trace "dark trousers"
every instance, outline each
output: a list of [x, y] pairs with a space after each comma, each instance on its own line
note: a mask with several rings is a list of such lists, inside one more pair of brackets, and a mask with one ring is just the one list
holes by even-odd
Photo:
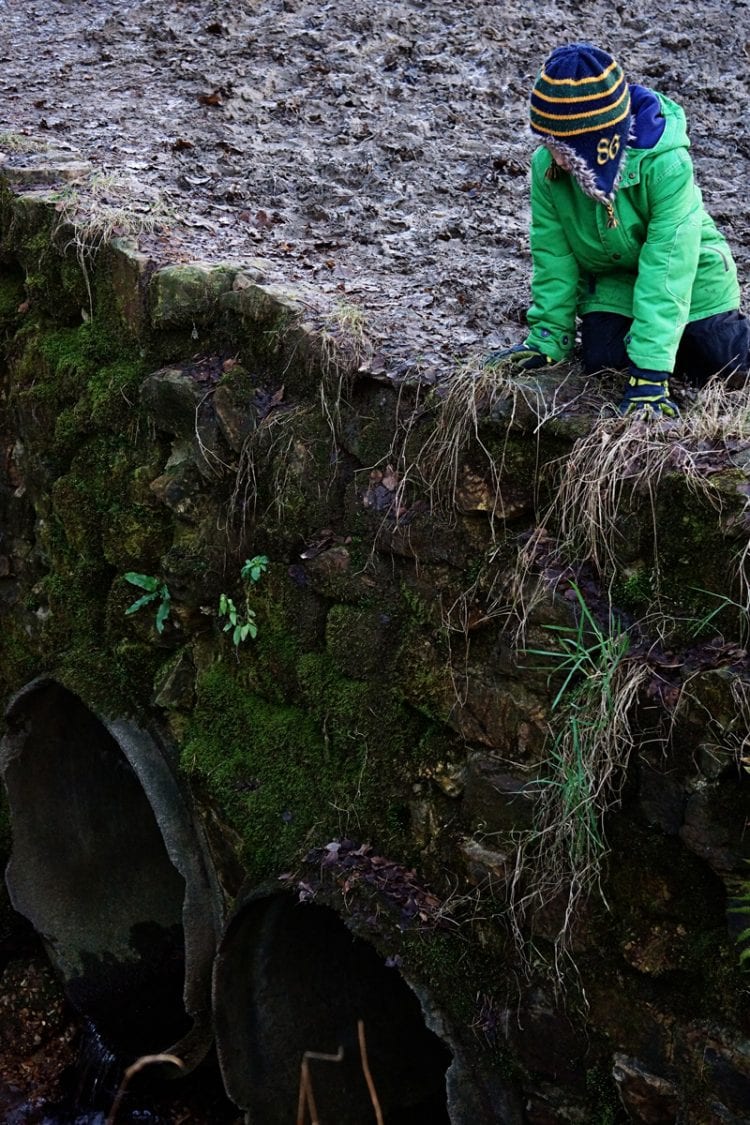
[[[677, 354], [674, 373], [695, 386], [702, 387], [711, 376], [717, 373], [728, 377], [734, 374], [733, 384], [742, 385], [747, 377], [750, 360], [750, 321], [738, 311], [733, 310], [689, 323], [684, 330]], [[626, 350], [627, 338], [632, 322], [630, 318], [611, 312], [593, 312], [582, 317], [581, 334], [583, 366], [589, 375], [607, 368], [626, 369], [630, 363]]]

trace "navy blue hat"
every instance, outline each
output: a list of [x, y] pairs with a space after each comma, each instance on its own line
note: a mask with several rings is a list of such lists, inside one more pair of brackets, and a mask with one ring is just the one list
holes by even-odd
[[541, 140], [566, 156], [573, 174], [583, 191], [606, 205], [611, 205], [616, 191], [622, 160], [630, 133], [631, 113], [629, 88], [620, 66], [607, 52], [587, 43], [574, 43], [555, 49], [544, 63], [531, 94], [531, 129]]

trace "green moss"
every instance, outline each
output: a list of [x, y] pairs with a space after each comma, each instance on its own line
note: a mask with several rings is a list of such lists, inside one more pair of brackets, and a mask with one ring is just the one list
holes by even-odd
[[338, 828], [337, 806], [349, 775], [326, 744], [315, 721], [298, 708], [269, 703], [245, 689], [235, 671], [219, 662], [198, 677], [196, 706], [189, 723], [181, 760], [186, 772], [201, 776], [231, 825], [240, 833], [243, 843], [243, 858], [248, 870], [258, 879], [276, 875], [297, 861], [306, 845], [321, 841]]
[[131, 447], [138, 430], [138, 389], [144, 373], [142, 360], [122, 338], [116, 338], [93, 321], [76, 327], [50, 329], [47, 325], [32, 320], [24, 324], [11, 345], [11, 397], [24, 417], [29, 448], [33, 457], [44, 462], [45, 472], [63, 473], [84, 439], [94, 432], [111, 432]]
[[20, 321], [21, 315], [18, 310], [25, 300], [25, 290], [22, 276], [19, 271], [5, 267], [0, 269], [0, 336], [9, 335], [16, 327]]
[[608, 1066], [603, 1064], [587, 1069], [585, 1078], [590, 1125], [614, 1125], [618, 1122], [627, 1120], [620, 1101], [615, 1082]]
[[58, 215], [53, 206], [51, 197], [41, 199], [32, 194], [15, 196], [5, 195], [2, 204], [4, 246], [20, 260], [26, 273], [26, 292], [35, 309], [53, 317], [59, 322], [80, 320], [81, 310], [89, 307], [89, 291], [86, 275], [68, 230], [61, 231]]
[[43, 671], [42, 660], [31, 637], [24, 628], [21, 622], [22, 610], [18, 606], [13, 613], [4, 613], [2, 631], [0, 635], [0, 697], [6, 699], [26, 683]]
[[387, 675], [389, 666], [393, 659], [393, 646], [397, 636], [397, 624], [392, 613], [387, 611], [387, 606], [363, 605], [334, 605], [329, 612], [326, 624], [326, 646], [339, 671], [343, 674], [358, 679]]
[[399, 773], [399, 763], [412, 759], [421, 733], [421, 724], [415, 714], [401, 703], [385, 683], [349, 679], [341, 675], [328, 653], [307, 653], [300, 660], [298, 671], [303, 700], [320, 722], [325, 724], [331, 744], [344, 755], [354, 747], [364, 746], [369, 753], [376, 755], [379, 763], [388, 764], [390, 770]]
[[503, 963], [503, 950], [498, 946], [481, 946], [471, 931], [471, 924], [467, 922], [464, 927], [452, 931], [438, 930], [405, 931], [401, 948], [405, 976], [426, 987], [438, 1010], [447, 1015], [448, 1021], [464, 1031], [471, 1029], [475, 1036], [475, 1048], [479, 1056], [490, 1055], [494, 1068], [509, 1079], [516, 1071], [515, 1061], [507, 1048], [502, 1013], [507, 1007], [506, 984], [498, 974], [498, 965]]
[[622, 610], [635, 616], [645, 615], [653, 603], [654, 589], [653, 573], [648, 567], [637, 567], [613, 582], [611, 589], [611, 600], [613, 605]]
[[410, 616], [416, 624], [427, 627], [440, 625], [440, 607], [436, 602], [434, 597], [429, 597], [420, 589], [416, 589], [413, 584], [407, 581], [402, 581], [400, 588], [401, 595], [408, 608]]
[[362, 831], [390, 855], [389, 848], [408, 848], [405, 824], [391, 812], [403, 800], [403, 779], [408, 773], [408, 759], [418, 741], [414, 717], [384, 691], [339, 676], [326, 654], [308, 653], [300, 657], [298, 673], [302, 694], [299, 707], [268, 701], [246, 686], [255, 674], [229, 662], [214, 664], [198, 678], [198, 702], [191, 718], [182, 759], [185, 769], [203, 775], [230, 823], [243, 837], [245, 862], [257, 877], [267, 877], [296, 862], [305, 848], [346, 832], [356, 836]]

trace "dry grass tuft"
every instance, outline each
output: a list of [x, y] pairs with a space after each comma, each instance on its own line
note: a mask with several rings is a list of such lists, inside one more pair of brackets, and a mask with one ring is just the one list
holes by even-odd
[[[494, 508], [489, 512], [491, 523], [503, 515], [502, 480], [505, 473], [508, 436], [515, 427], [521, 425], [537, 436], [543, 425], [570, 408], [571, 398], [567, 390], [567, 376], [559, 376], [552, 386], [529, 374], [520, 374], [504, 367], [479, 366], [476, 360], [457, 372], [441, 397], [435, 400], [436, 414], [434, 427], [415, 457], [413, 465], [404, 467], [404, 477], [416, 475], [427, 492], [432, 507], [450, 518], [454, 518], [456, 489], [464, 464], [467, 449], [471, 444], [484, 456], [491, 488], [495, 496]], [[488, 421], [501, 422], [505, 432], [505, 444], [498, 460], [496, 451], [489, 449], [482, 435], [482, 426]]]
[[239, 456], [232, 493], [229, 501], [227, 522], [241, 544], [247, 539], [249, 522], [253, 521], [257, 512], [259, 466], [267, 466], [272, 460], [276, 467], [272, 489], [272, 495], [265, 513], [273, 512], [280, 523], [284, 514], [284, 497], [288, 480], [299, 471], [299, 457], [310, 458], [310, 454], [300, 443], [296, 426], [301, 416], [310, 412], [314, 407], [297, 406], [287, 409], [271, 411], [246, 438]]
[[[750, 387], [730, 391], [722, 379], [714, 379], [697, 394], [695, 403], [677, 419], [657, 422], [640, 416], [601, 418], [589, 434], [577, 441], [568, 456], [555, 467], [559, 478], [552, 500], [520, 556], [512, 596], [522, 637], [529, 615], [544, 593], [532, 579], [536, 561], [541, 549], [552, 566], [590, 564], [608, 588], [621, 567], [621, 551], [630, 516], [636, 511], [640, 520], [650, 510], [655, 556], [649, 561], [653, 575], [653, 601], [658, 609], [660, 599], [659, 532], [656, 516], [656, 498], [663, 479], [669, 474], [679, 474], [693, 493], [721, 513], [724, 497], [713, 481], [714, 473], [733, 464], [732, 457], [750, 449]], [[735, 567], [746, 608], [750, 605], [750, 547], [739, 554]]]
[[149, 202], [136, 202], [143, 191], [136, 182], [119, 174], [99, 172], [91, 175], [85, 183], [61, 190], [57, 204], [58, 228], [69, 225], [73, 228], [71, 243], [91, 260], [101, 247], [108, 244], [115, 238], [131, 238], [143, 233], [151, 233], [166, 226], [173, 215], [161, 196], [156, 196]]
[[60, 192], [56, 206], [58, 216], [56, 230], [65, 240], [63, 250], [73, 249], [83, 274], [88, 293], [89, 315], [93, 316], [93, 298], [89, 276], [89, 272], [99, 251], [117, 238], [134, 239], [140, 235], [153, 233], [167, 226], [173, 214], [159, 195], [147, 203], [136, 203], [141, 192], [135, 181], [116, 174], [94, 173], [85, 183], [65, 188]]
[[561, 981], [563, 962], [568, 954], [577, 907], [594, 891], [601, 891], [601, 871], [608, 852], [603, 826], [604, 814], [618, 805], [628, 759], [636, 741], [631, 722], [639, 695], [652, 674], [646, 663], [630, 654], [630, 637], [622, 625], [611, 613], [607, 622], [602, 624], [588, 607], [578, 587], [572, 586], [577, 601], [575, 626], [548, 626], [551, 648], [526, 650], [524, 656], [539, 659], [560, 684], [552, 703], [546, 771], [538, 780], [534, 827], [516, 838], [517, 849], [510, 895], [510, 925], [519, 950], [524, 953], [527, 928], [533, 929], [534, 915], [552, 905], [561, 916], [554, 944], [554, 966]]

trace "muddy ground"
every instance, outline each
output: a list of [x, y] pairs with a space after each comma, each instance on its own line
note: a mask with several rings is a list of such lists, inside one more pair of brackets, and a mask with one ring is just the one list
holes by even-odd
[[527, 168], [533, 144], [526, 126], [528, 89], [546, 53], [560, 42], [587, 37], [616, 53], [631, 80], [654, 86], [682, 102], [688, 114], [698, 177], [709, 206], [736, 252], [746, 293], [750, 288], [750, 224], [747, 199], [750, 165], [750, 12], [746, 0], [711, 0], [660, 6], [644, 2], [481, 3], [458, 0], [327, 0], [0, 0], [0, 129], [9, 161], [30, 137], [76, 147], [91, 161], [96, 173], [88, 188], [110, 215], [126, 201], [138, 226], [157, 224], [157, 234], [142, 234], [141, 243], [159, 260], [266, 258], [268, 280], [307, 281], [344, 303], [361, 307], [376, 352], [374, 367], [399, 372], [412, 365], [443, 375], [455, 360], [522, 337], [528, 287]]

